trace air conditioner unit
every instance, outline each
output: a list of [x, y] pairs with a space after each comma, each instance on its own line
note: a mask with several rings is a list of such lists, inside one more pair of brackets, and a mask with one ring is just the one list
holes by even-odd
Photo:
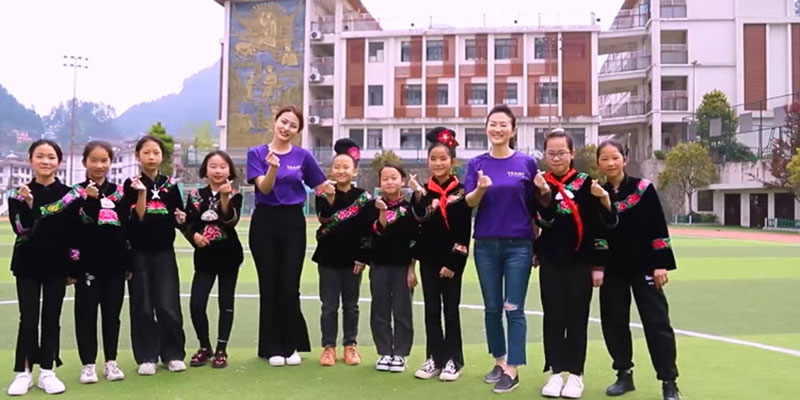
[[323, 34], [322, 32], [317, 30], [314, 30], [310, 32], [309, 36], [311, 40], [322, 40], [323, 36]]
[[311, 115], [310, 117], [309, 115], [309, 125], [319, 125], [320, 123], [320, 117], [315, 115]]
[[322, 82], [323, 79], [321, 74], [318, 72], [311, 72], [309, 76], [309, 81], [312, 82]]

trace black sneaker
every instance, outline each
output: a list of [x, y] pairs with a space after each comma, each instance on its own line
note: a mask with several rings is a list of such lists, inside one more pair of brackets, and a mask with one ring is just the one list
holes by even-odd
[[606, 390], [606, 394], [609, 396], [619, 396], [631, 391], [635, 391], [635, 387], [633, 381], [633, 370], [621, 370], [617, 372], [617, 379], [615, 383], [610, 386]]
[[493, 393], [506, 393], [510, 392], [514, 390], [518, 387], [519, 383], [519, 377], [512, 378], [507, 374], [504, 373], [499, 381], [495, 385], [493, 389]]
[[675, 381], [664, 381], [662, 384], [662, 392], [663, 400], [680, 400], [679, 391]]
[[489, 384], [494, 384], [500, 381], [501, 377], [503, 376], [504, 370], [501, 366], [495, 365], [491, 371], [484, 376], [484, 381]]

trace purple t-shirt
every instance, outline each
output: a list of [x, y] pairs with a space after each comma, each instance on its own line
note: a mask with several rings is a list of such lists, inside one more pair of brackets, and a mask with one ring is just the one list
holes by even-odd
[[537, 172], [537, 165], [535, 159], [527, 154], [516, 151], [512, 156], [504, 159], [495, 158], [486, 153], [470, 160], [467, 169], [464, 186], [468, 193], [476, 189], [479, 169], [492, 179], [492, 184], [485, 193], [478, 207], [474, 229], [474, 235], [475, 239], [494, 238], [506, 238], [533, 239], [532, 220], [534, 214], [533, 193], [533, 179]]
[[[282, 205], [303, 205], [306, 199], [306, 190], [303, 183], [313, 188], [327, 180], [325, 174], [311, 153], [305, 149], [294, 145], [288, 153], [278, 156], [280, 163], [273, 189], [269, 194], [264, 194], [256, 188], [255, 195], [255, 203], [275, 206]], [[247, 155], [247, 181], [254, 184], [256, 177], [266, 174], [268, 167], [265, 159], [268, 153], [268, 147], [266, 144], [250, 148]]]

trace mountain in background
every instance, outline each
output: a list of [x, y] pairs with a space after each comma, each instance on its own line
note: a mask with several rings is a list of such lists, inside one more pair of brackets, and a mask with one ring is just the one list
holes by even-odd
[[120, 115], [115, 121], [116, 129], [127, 137], [132, 137], [146, 131], [154, 124], [160, 121], [165, 128], [168, 134], [181, 138], [187, 138], [194, 137], [194, 127], [208, 123], [213, 126], [218, 117], [220, 64], [218, 62], [213, 65], [184, 80], [182, 89], [180, 93], [165, 96], [150, 102], [141, 103], [132, 107]]
[[0, 87], [0, 132], [5, 132], [14, 129], [29, 131], [31, 133], [40, 134], [43, 129], [41, 117], [33, 110], [27, 108], [18, 102], [15, 97], [8, 92], [1, 84]]

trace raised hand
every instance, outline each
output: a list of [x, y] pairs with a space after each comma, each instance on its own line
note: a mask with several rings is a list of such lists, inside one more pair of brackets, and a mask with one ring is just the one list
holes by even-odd
[[378, 210], [382, 211], [386, 211], [388, 208], [385, 202], [382, 198], [383, 197], [377, 197], [375, 201], [375, 206]]
[[92, 181], [87, 185], [86, 190], [87, 196], [96, 199], [99, 197], [99, 190], [95, 183], [95, 182]]
[[146, 186], [141, 182], [140, 177], [136, 176], [131, 178], [131, 187], [135, 190], [141, 192], [147, 191], [146, 190]]
[[408, 183], [410, 188], [416, 193], [420, 194], [420, 196], [424, 196], [426, 193], [424, 186], [419, 184], [417, 180], [417, 175], [412, 173], [409, 177], [409, 181]]
[[176, 209], [174, 213], [175, 219], [177, 224], [179, 225], [183, 225], [186, 221], [186, 213], [178, 209]]
[[219, 193], [223, 196], [229, 196], [232, 192], [232, 181], [229, 180], [224, 184], [219, 187]]
[[541, 195], [545, 195], [550, 194], [551, 190], [544, 177], [545, 173], [539, 170], [534, 178], [534, 182], [535, 186], [539, 189]]
[[273, 168], [279, 168], [280, 166], [280, 160], [276, 153], [270, 150], [267, 155], [265, 159], [268, 165]]
[[604, 189], [602, 187], [598, 182], [596, 179], [592, 179], [591, 194], [596, 197], [600, 198], [604, 198], [609, 196], [608, 192]]
[[18, 193], [22, 196], [24, 200], [28, 205], [30, 207], [32, 207], [33, 201], [33, 195], [30, 189], [27, 185], [23, 185], [18, 189]]
[[478, 177], [477, 187], [483, 190], [488, 189], [491, 185], [492, 187], [492, 180], [489, 176], [485, 175], [484, 174], [482, 170], [477, 171]]

